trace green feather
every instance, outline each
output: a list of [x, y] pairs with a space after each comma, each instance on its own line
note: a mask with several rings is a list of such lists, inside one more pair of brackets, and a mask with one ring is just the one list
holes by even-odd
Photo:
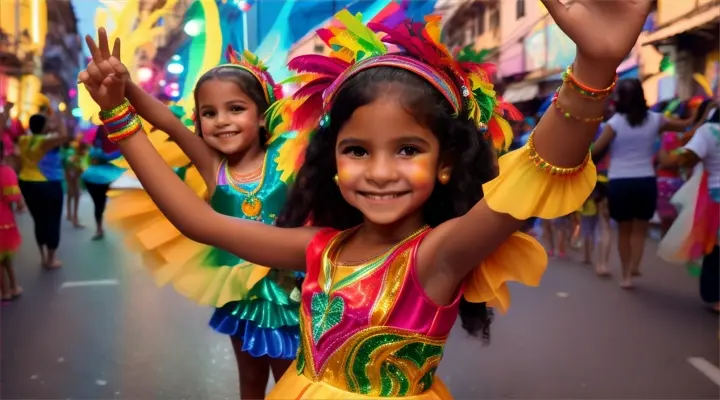
[[487, 124], [489, 121], [496, 106], [496, 99], [493, 97], [486, 94], [479, 88], [473, 91], [473, 96], [476, 100], [481, 111], [481, 122]]

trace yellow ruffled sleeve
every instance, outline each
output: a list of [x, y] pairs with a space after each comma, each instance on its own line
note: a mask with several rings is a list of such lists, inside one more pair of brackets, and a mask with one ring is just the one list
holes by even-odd
[[547, 170], [540, 167], [533, 161], [532, 156], [534, 152], [531, 140], [524, 147], [506, 154], [499, 158], [499, 176], [483, 185], [484, 197], [489, 207], [499, 213], [508, 214], [517, 219], [524, 220], [534, 217], [546, 219], [556, 218], [570, 214], [579, 209], [591, 193], [595, 186], [597, 178], [596, 168], [590, 159], [582, 170], [576, 173], [568, 175], [553, 175]]
[[527, 234], [517, 232], [512, 235], [492, 254], [487, 258], [465, 279], [464, 296], [467, 301], [475, 303], [487, 303], [487, 305], [503, 312], [507, 311], [510, 305], [510, 293], [506, 282], [515, 281], [531, 287], [539, 286], [542, 277], [546, 269], [548, 260], [546, 252], [539, 242]]

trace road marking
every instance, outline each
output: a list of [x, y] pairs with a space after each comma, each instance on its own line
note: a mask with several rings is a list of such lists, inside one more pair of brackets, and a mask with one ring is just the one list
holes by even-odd
[[697, 357], [691, 357], [687, 359], [689, 363], [711, 380], [717, 385], [720, 386], [720, 368], [719, 368], [703, 358]]
[[118, 281], [115, 279], [107, 279], [103, 280], [96, 280], [80, 281], [76, 281], [64, 282], [60, 287], [60, 289], [72, 288], [77, 287], [100, 286], [114, 286], [118, 285]]

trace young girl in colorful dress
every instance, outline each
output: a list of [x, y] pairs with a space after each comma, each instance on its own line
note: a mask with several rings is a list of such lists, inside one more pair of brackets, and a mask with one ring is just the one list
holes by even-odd
[[[11, 300], [18, 296], [22, 293], [22, 289], [17, 283], [14, 269], [12, 263], [14, 254], [19, 248], [21, 244], [21, 236], [15, 220], [13, 205], [17, 208], [20, 204], [22, 198], [18, 184], [17, 175], [12, 167], [4, 163], [4, 143], [0, 140], [0, 289], [2, 300], [5, 301]], [[7, 276], [7, 283], [4, 281]]]
[[[196, 181], [198, 176], [203, 179], [212, 209], [222, 214], [272, 225], [285, 202], [288, 189], [275, 165], [278, 151], [284, 140], [281, 136], [268, 145], [269, 133], [278, 129], [278, 118], [264, 118], [267, 108], [282, 96], [281, 88], [275, 83], [260, 60], [248, 51], [241, 56], [229, 49], [227, 56], [230, 62], [211, 69], [200, 77], [194, 89], [195, 113], [195, 134], [165, 105], [129, 81], [126, 95], [135, 110], [157, 129], [165, 133], [188, 157], [176, 157], [171, 166], [182, 167], [177, 173], [200, 175], [184, 178]], [[138, 208], [146, 194], [136, 190], [126, 198], [120, 197], [114, 200], [126, 212], [123, 224], [134, 230], [133, 240], [147, 251], [145, 259], [151, 259], [156, 278], [161, 283], [172, 282], [178, 291], [201, 304], [217, 307], [209, 325], [218, 332], [230, 336], [238, 363], [241, 397], [245, 399], [264, 398], [270, 370], [277, 381], [296, 357], [299, 337], [298, 303], [295, 275], [292, 271], [271, 270], [251, 264], [222, 249], [209, 249], [180, 236], [164, 218], [156, 219], [155, 206]], [[111, 67], [118, 76], [128, 76], [126, 68], [119, 61]], [[107, 48], [105, 33], [101, 30], [101, 47]], [[113, 132], [124, 125], [105, 124]], [[192, 163], [192, 169], [185, 169], [188, 161]], [[155, 143], [161, 149], [166, 143]]]
[[88, 136], [85, 140], [92, 144], [87, 157], [89, 161], [89, 166], [85, 169], [80, 177], [93, 202], [96, 231], [91, 240], [102, 240], [104, 237], [103, 218], [108, 197], [107, 194], [111, 184], [121, 176], [125, 170], [113, 164], [112, 161], [122, 156], [115, 146], [108, 146], [109, 143], [106, 138], [106, 131], [104, 127], [100, 125], [93, 134]]
[[67, 193], [66, 216], [67, 220], [72, 223], [75, 228], [83, 228], [84, 226], [80, 223], [78, 215], [81, 190], [80, 185], [80, 176], [87, 167], [87, 146], [80, 138], [63, 146], [63, 160]]
[[[448, 335], [459, 313], [466, 331], [488, 337], [489, 312], [486, 304], [504, 309], [509, 305], [507, 280], [537, 285], [548, 260], [541, 246], [528, 235], [516, 232], [530, 215], [550, 219], [574, 212], [594, 188], [596, 175], [588, 150], [606, 99], [613, 89], [616, 68], [636, 42], [651, 2], [584, 0], [566, 7], [561, 2], [544, 2], [559, 25], [578, 44], [578, 56], [555, 104], [564, 112], [547, 112], [524, 148], [502, 156], [497, 178], [492, 172], [492, 151], [477, 133], [478, 125], [492, 132], [507, 123], [502, 120], [486, 70], [474, 63], [455, 63], [440, 41], [439, 19], [432, 19], [428, 26], [404, 25], [393, 31], [374, 25], [367, 29], [358, 18], [342, 10], [336, 18], [344, 24], [319, 33], [333, 48], [333, 56], [300, 56], [289, 63], [306, 82], [293, 98], [302, 103], [292, 116], [299, 136], [310, 140], [300, 168], [287, 208], [277, 223], [295, 228], [272, 226], [219, 214], [197, 197], [168, 168], [147, 138], [129, 130], [112, 135], [145, 188], [171, 222], [190, 238], [223, 248], [250, 261], [289, 270], [306, 271], [300, 311], [301, 343], [295, 368], [286, 373], [267, 398], [320, 399], [377, 398], [448, 399], [451, 393], [435, 375]], [[125, 81], [102, 71], [107, 67], [91, 65], [79, 77], [104, 111], [102, 118], [110, 123], [114, 115], [138, 121], [124, 99]], [[388, 54], [387, 44], [403, 49], [401, 53]], [[97, 61], [102, 51], [89, 40]], [[614, 30], [600, 29], [612, 23]]]

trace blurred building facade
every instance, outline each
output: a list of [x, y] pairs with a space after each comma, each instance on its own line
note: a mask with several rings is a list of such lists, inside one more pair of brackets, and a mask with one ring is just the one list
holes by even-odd
[[47, 30], [47, 6], [45, 0], [1, 0], [0, 5], [0, 106], [6, 102], [13, 102], [15, 106], [12, 111], [12, 117], [25, 122], [32, 113], [36, 112], [38, 107], [38, 95], [41, 89], [41, 81], [42, 65], [41, 56], [45, 43], [45, 38]]
[[62, 111], [70, 110], [75, 107], [77, 94], [76, 86], [77, 78], [82, 62], [82, 42], [77, 29], [77, 18], [70, 0], [54, 0], [48, 10], [47, 16], [48, 20], [47, 31], [42, 59], [41, 92], [49, 98], [55, 107]]
[[[524, 113], [531, 115], [537, 112], [561, 83], [561, 72], [574, 61], [576, 46], [554, 22], [540, 0], [507, 0], [497, 1], [475, 0], [440, 0], [437, 5], [444, 10], [443, 39], [450, 48], [472, 45], [477, 49], [495, 49], [490, 60], [498, 65], [497, 85], [505, 100], [514, 104]], [[649, 104], [674, 96], [686, 98], [699, 92], [698, 86], [710, 87], [716, 97], [720, 65], [718, 36], [720, 13], [720, 0], [658, 0], [637, 43], [617, 70], [621, 78], [636, 78], [643, 82]], [[662, 57], [672, 59], [675, 69], [660, 71]], [[706, 84], [697, 85], [698, 74], [705, 76]]]

